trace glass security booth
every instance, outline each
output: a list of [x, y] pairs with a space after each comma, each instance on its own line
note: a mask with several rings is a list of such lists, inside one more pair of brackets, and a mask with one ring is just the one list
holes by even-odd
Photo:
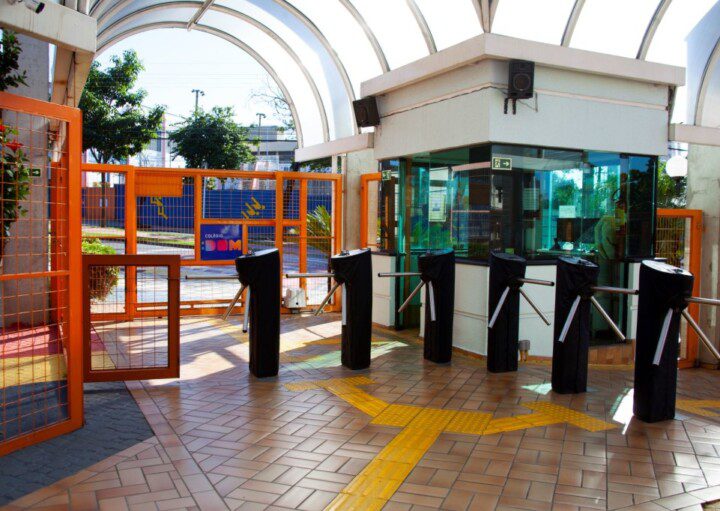
[[[460, 263], [486, 265], [491, 252], [497, 251], [519, 255], [538, 265], [552, 265], [558, 256], [577, 256], [594, 262], [600, 266], [599, 285], [622, 287], [628, 285], [628, 264], [654, 255], [653, 243], [657, 157], [604, 152], [494, 144], [485, 144], [380, 161], [381, 170], [385, 172], [378, 203], [378, 241], [380, 249], [396, 255], [396, 271], [416, 272], [417, 255], [429, 249], [454, 248]], [[615, 322], [623, 328], [626, 324], [627, 298], [621, 294], [598, 297]], [[417, 297], [414, 303], [395, 318], [395, 325], [400, 328], [418, 326], [420, 318], [420, 301]], [[617, 338], [598, 315], [593, 318], [593, 343], [614, 342]], [[396, 279], [395, 299], [401, 303], [416, 285], [412, 278]]]

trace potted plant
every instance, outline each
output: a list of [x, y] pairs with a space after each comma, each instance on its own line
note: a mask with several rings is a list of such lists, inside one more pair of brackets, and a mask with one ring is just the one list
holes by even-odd
[[2, 209], [0, 231], [0, 267], [1, 269], [7, 243], [9, 240], [11, 227], [17, 220], [27, 214], [27, 210], [22, 207], [22, 202], [29, 198], [31, 188], [32, 170], [28, 164], [28, 159], [21, 143], [17, 140], [18, 130], [0, 123], [0, 200]]
[[[90, 273], [90, 299], [95, 300], [102, 301], [109, 295], [118, 283], [119, 275], [119, 267], [105, 266], [94, 266], [89, 269]], [[117, 252], [111, 247], [102, 243], [99, 239], [93, 238], [83, 238], [82, 243], [82, 254], [109, 255], [113, 255]]]

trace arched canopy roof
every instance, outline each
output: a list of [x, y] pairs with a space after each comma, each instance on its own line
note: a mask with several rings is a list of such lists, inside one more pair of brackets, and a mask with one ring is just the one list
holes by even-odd
[[194, 29], [216, 35], [243, 49], [266, 69], [290, 102], [303, 146], [352, 135], [357, 132], [351, 104], [358, 94], [361, 82], [484, 32], [488, 32], [628, 57], [685, 66], [684, 38], [717, 0], [347, 0], [95, 0], [90, 12], [98, 21], [98, 46], [102, 52], [116, 42], [135, 33], [159, 28]]

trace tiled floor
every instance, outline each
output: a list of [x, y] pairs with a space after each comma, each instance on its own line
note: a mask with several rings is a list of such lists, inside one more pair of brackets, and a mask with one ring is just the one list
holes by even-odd
[[686, 508], [699, 510], [701, 503], [720, 499], [720, 416], [719, 373], [697, 369], [681, 371], [678, 391], [683, 400], [676, 421], [647, 425], [632, 419], [632, 371], [595, 368], [590, 370], [590, 392], [582, 395], [554, 395], [549, 389], [550, 367], [546, 364], [525, 365], [516, 373], [489, 375], [482, 360], [456, 356], [450, 365], [439, 366], [423, 360], [421, 346], [385, 331], [376, 331], [371, 370], [352, 372], [339, 366], [339, 317], [327, 314], [324, 318], [284, 318], [280, 377], [260, 381], [251, 377], [247, 371], [248, 349], [240, 330], [214, 319], [186, 319], [182, 328], [182, 378], [178, 381], [151, 381], [130, 384], [133, 394], [157, 436], [51, 486], [17, 500], [8, 509], [303, 509], [469, 510], [502, 509], [552, 510], [617, 509], [633, 506], [648, 511]]

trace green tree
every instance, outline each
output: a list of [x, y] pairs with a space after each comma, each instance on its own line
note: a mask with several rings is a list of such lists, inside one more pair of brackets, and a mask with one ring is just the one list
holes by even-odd
[[244, 163], [249, 163], [255, 161], [249, 145], [248, 135], [249, 129], [234, 122], [234, 110], [230, 107], [213, 107], [210, 112], [201, 110], [176, 125], [177, 128], [168, 136], [174, 145], [172, 152], [173, 159], [180, 156], [184, 159], [188, 168], [237, 169]]
[[671, 177], [665, 172], [666, 162], [662, 161], [658, 164], [657, 185], [657, 208], [685, 208], [687, 204], [686, 190], [687, 182], [687, 177], [675, 178]]
[[0, 91], [4, 91], [11, 87], [16, 87], [20, 85], [26, 85], [26, 71], [19, 71], [19, 58], [21, 51], [21, 47], [14, 32], [2, 29], [2, 37], [0, 41]]
[[121, 56], [112, 56], [112, 66], [102, 71], [98, 62], [93, 62], [79, 106], [83, 113], [83, 149], [91, 152], [96, 161], [103, 163], [125, 159], [140, 152], [153, 139], [160, 128], [165, 108], [157, 105], [146, 110], [142, 105], [147, 95], [146, 90], [134, 88], [139, 75], [144, 69], [135, 51], [128, 50]]

